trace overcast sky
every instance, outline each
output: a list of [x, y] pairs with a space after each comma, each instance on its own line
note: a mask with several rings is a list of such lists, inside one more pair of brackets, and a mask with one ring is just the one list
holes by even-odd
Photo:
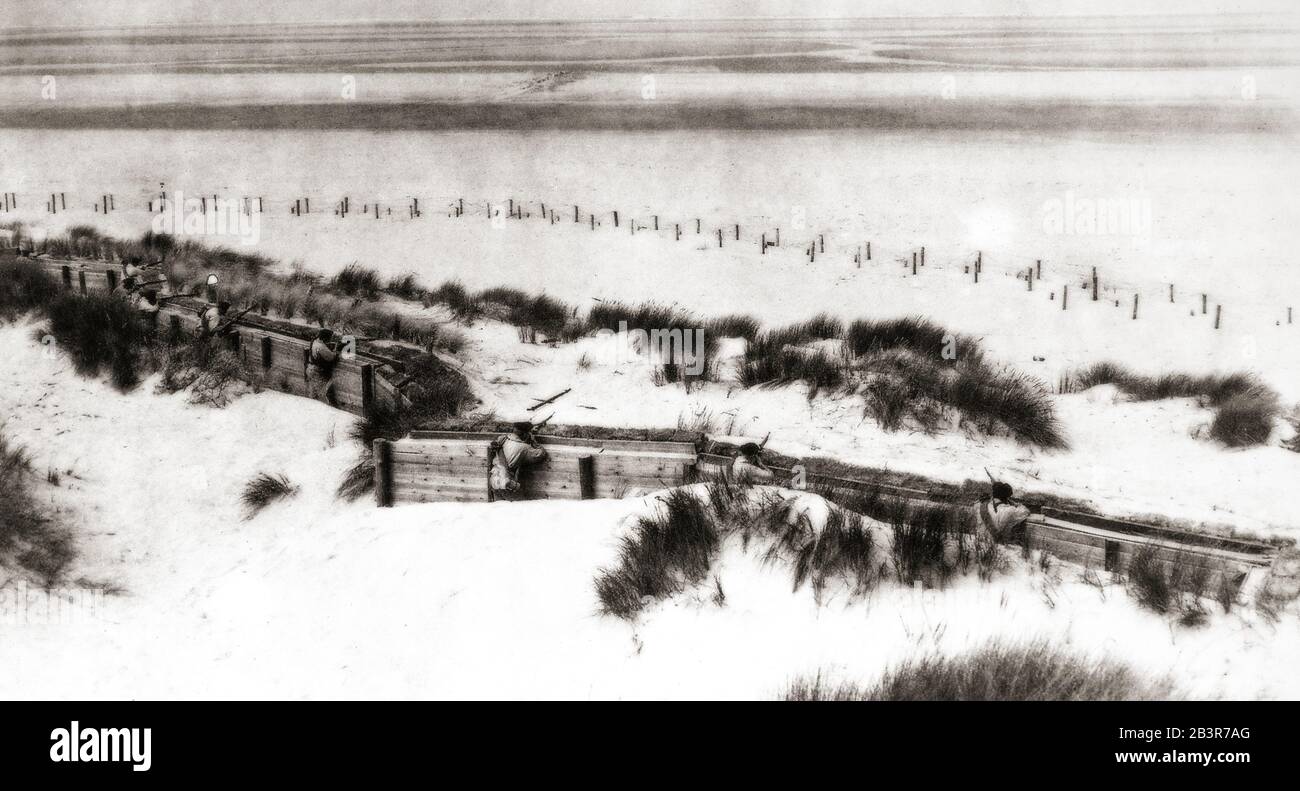
[[1291, 12], [1297, 0], [1019, 0], [423, 0], [147, 0], [4, 0], [5, 12], [0, 19], [0, 27], [67, 26], [116, 26], [148, 24], [334, 21], [481, 18], [546, 19], [653, 17], [692, 18], [741, 17], [826, 17], [1012, 15], [1049, 16], [1222, 13], [1239, 12]]

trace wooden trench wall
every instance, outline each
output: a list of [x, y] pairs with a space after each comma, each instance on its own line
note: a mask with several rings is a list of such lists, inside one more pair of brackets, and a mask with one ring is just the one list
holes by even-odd
[[[311, 342], [261, 326], [252, 321], [238, 321], [224, 340], [239, 358], [247, 381], [263, 388], [311, 398], [307, 361]], [[340, 409], [362, 416], [374, 399], [381, 399], [393, 406], [403, 405], [406, 399], [384, 374], [392, 370], [384, 358], [358, 351], [352, 358], [339, 360], [334, 373], [335, 394]], [[120, 284], [120, 272], [100, 262], [82, 262], [52, 259], [38, 259], [66, 288], [85, 294], [95, 291], [111, 291]], [[200, 324], [196, 301], [187, 301], [177, 305], [163, 305], [158, 312], [158, 333], [173, 336], [198, 333]]]
[[[1265, 581], [1277, 556], [1277, 547], [1260, 542], [1201, 534], [1043, 506], [1030, 516], [1026, 526], [1028, 550], [1042, 552], [1099, 572], [1126, 573], [1134, 557], [1147, 546], [1153, 548], [1155, 561], [1189, 586], [1201, 584], [1206, 591], [1227, 590], [1250, 593]], [[950, 493], [808, 473], [807, 485], [845, 492], [875, 492], [886, 498], [917, 505], [953, 502]], [[698, 473], [709, 476], [725, 475], [732, 459], [726, 455], [700, 454]], [[793, 474], [791, 470], [773, 468], [779, 476]]]
[[[1138, 552], [1153, 546], [1156, 561], [1187, 579], [1202, 577], [1207, 590], [1230, 589], [1249, 593], [1267, 578], [1278, 554], [1276, 546], [1240, 539], [1226, 538], [1045, 507], [1030, 516], [1027, 526], [1028, 548], [1101, 572], [1125, 573]], [[550, 459], [523, 475], [519, 497], [527, 499], [584, 499], [607, 498], [693, 482], [703, 475], [725, 475], [732, 459], [726, 455], [702, 454], [694, 443], [541, 436]], [[449, 431], [417, 431], [398, 441], [376, 440], [374, 448], [376, 499], [381, 508], [403, 503], [492, 501], [488, 479], [491, 462], [490, 444], [499, 434]], [[248, 380], [268, 389], [309, 396], [306, 358], [310, 342], [261, 327], [239, 323], [226, 341], [238, 355]], [[400, 405], [405, 399], [388, 378], [378, 374], [387, 361], [360, 352], [352, 359], [340, 361], [334, 377], [339, 407], [359, 415], [375, 397]], [[66, 287], [84, 293], [118, 287], [118, 271], [90, 266], [85, 262], [40, 259]], [[950, 495], [881, 483], [809, 474], [809, 484], [841, 490], [868, 490], [912, 503], [949, 502]], [[159, 314], [159, 332], [196, 332], [199, 321], [194, 307], [163, 307]]]
[[[614, 498], [638, 491], [659, 489], [694, 481], [697, 452], [695, 443], [589, 439], [543, 435], [537, 439], [548, 452], [548, 459], [521, 474], [519, 498], [528, 499], [581, 499]], [[376, 501], [381, 508], [399, 503], [452, 502], [488, 502], [493, 497], [488, 482], [491, 464], [490, 444], [500, 434], [444, 431], [413, 431], [409, 437], [397, 441], [375, 440]]]

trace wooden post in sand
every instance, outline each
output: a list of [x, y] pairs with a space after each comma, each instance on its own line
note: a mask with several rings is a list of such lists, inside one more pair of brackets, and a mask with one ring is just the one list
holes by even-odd
[[740, 241], [740, 228], [739, 224], [735, 224], [735, 240]]
[[866, 260], [871, 262], [872, 258], [871, 247], [871, 242], [867, 240], [866, 247]]
[[1133, 303], [1132, 319], [1135, 320], [1138, 318], [1139, 299], [1139, 294], [1135, 293]]
[[617, 228], [620, 226], [619, 213], [616, 209], [613, 213], [613, 217], [614, 227]]
[[1036, 261], [1036, 275], [1037, 279], [1041, 280], [1041, 258]]
[[920, 253], [920, 264], [923, 268], [925, 264], [925, 246], [922, 246]]
[[374, 373], [373, 364], [364, 364], [360, 366], [360, 381], [362, 408], [363, 414], [368, 414], [373, 401], [374, 393]]
[[723, 245], [723, 238], [722, 229], [717, 229], [718, 245], [721, 249]]
[[377, 507], [391, 507], [393, 503], [391, 468], [391, 441], [383, 438], [374, 440], [373, 447], [373, 455], [375, 466], [375, 471], [374, 475], [376, 503]]
[[594, 458], [590, 455], [586, 455], [578, 458], [579, 483], [580, 499], [587, 500], [596, 499], [595, 486]]
[[1202, 295], [1202, 315], [1205, 315], [1207, 312], [1207, 296], [1204, 292]]
[[699, 218], [697, 218], [696, 221], [696, 232], [698, 236], [701, 232], [701, 222]]
[[1062, 289], [1062, 309], [1067, 311], [1068, 307], [1068, 285], [1064, 285]]
[[680, 242], [681, 235], [680, 224], [675, 222], [674, 226], [675, 230], [675, 240]]
[[579, 207], [576, 205], [574, 205], [574, 222], [576, 223], [580, 222], [579, 215]]
[[1216, 305], [1216, 310], [1214, 327], [1216, 330], [1220, 329], [1221, 323], [1221, 318], [1222, 308], [1221, 304]]
[[917, 253], [914, 251], [912, 254], [912, 274], [914, 277], [917, 273]]
[[1099, 281], [1096, 266], [1092, 267], [1092, 278], [1091, 282], [1092, 294], [1092, 301], [1098, 301], [1099, 297]]

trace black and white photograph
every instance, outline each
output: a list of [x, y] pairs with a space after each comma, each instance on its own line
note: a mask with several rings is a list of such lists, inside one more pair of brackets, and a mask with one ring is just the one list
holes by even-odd
[[[627, 0], [3, 1], [0, 11], [0, 701], [597, 701], [896, 702], [1057, 701], [1063, 718], [1081, 701], [1295, 701], [1300, 693], [1300, 40], [1300, 8], [1288, 0], [880, 0]], [[108, 755], [102, 723], [82, 718], [48, 734], [49, 761], [149, 761], [135, 740]], [[1142, 728], [1221, 726], [1242, 752], [1207, 753], [1207, 763], [1249, 762], [1244, 721], [1118, 721], [1104, 735], [1143, 750]]]

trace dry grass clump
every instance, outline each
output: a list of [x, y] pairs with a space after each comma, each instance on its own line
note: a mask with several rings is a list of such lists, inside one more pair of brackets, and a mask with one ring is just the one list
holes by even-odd
[[149, 337], [147, 330], [137, 313], [124, 298], [116, 294], [92, 293], [84, 296], [68, 292], [57, 295], [46, 306], [49, 332], [66, 352], [80, 375], [95, 376], [106, 370], [113, 385], [124, 392], [135, 386], [140, 378], [137, 368], [141, 351]]
[[40, 504], [31, 487], [38, 480], [33, 472], [30, 458], [24, 449], [14, 444], [0, 431], [0, 565], [8, 569], [33, 574], [42, 585], [53, 585], [60, 579], [75, 555], [75, 546], [71, 530], [51, 512]]
[[1117, 363], [1101, 362], [1086, 367], [1072, 374], [1062, 385], [1061, 392], [1076, 392], [1103, 384], [1111, 384], [1136, 401], [1146, 401], [1176, 398], [1197, 398], [1202, 405], [1216, 412], [1210, 428], [1210, 436], [1229, 447], [1247, 447], [1265, 444], [1272, 434], [1275, 422], [1281, 415], [1281, 405], [1277, 393], [1252, 374], [1243, 372], [1224, 374], [1195, 375], [1177, 372], [1154, 375], [1138, 374]]
[[1180, 553], [1161, 558], [1161, 549], [1154, 545], [1148, 544], [1141, 547], [1131, 559], [1125, 573], [1128, 590], [1140, 606], [1160, 614], [1175, 617], [1183, 626], [1196, 626], [1205, 622], [1209, 614], [1205, 602], [1212, 597], [1216, 597], [1227, 612], [1236, 598], [1236, 589], [1223, 569], [1218, 570], [1220, 584], [1217, 590], [1212, 590], [1210, 583], [1216, 572], [1203, 564], [1200, 558]]
[[903, 662], [888, 669], [875, 685], [863, 686], [851, 683], [832, 684], [819, 673], [812, 679], [795, 679], [781, 696], [788, 701], [1088, 701], [1165, 700], [1178, 696], [1170, 679], [1149, 679], [1121, 661], [1107, 658], [1092, 658], [1072, 653], [1044, 639], [1022, 643], [995, 638], [975, 649], [953, 656], [929, 654]]
[[260, 473], [246, 483], [241, 495], [241, 502], [245, 509], [245, 519], [251, 519], [273, 502], [291, 497], [298, 492], [298, 487], [290, 482], [283, 474], [274, 475], [266, 473]]
[[18, 316], [40, 308], [51, 302], [60, 292], [59, 283], [37, 262], [15, 257], [11, 254], [0, 255], [0, 319], [11, 320]]

